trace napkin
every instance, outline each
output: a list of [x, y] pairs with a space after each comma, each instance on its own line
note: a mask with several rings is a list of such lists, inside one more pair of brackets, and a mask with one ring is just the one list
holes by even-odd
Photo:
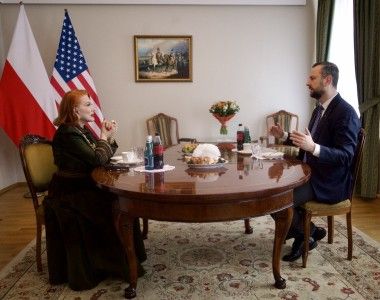
[[146, 170], [145, 167], [146, 166], [141, 166], [134, 168], [132, 169], [137, 172], [152, 173], [157, 173], [161, 172], [170, 171], [175, 169], [175, 166], [167, 165], [163, 165], [165, 166], [161, 169]]

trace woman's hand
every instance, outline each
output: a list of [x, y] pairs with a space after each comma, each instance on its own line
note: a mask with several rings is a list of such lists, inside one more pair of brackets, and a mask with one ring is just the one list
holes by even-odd
[[117, 130], [117, 125], [116, 121], [112, 120], [111, 121], [107, 120], [105, 120], [102, 122], [101, 133], [100, 138], [104, 140], [109, 141], [113, 140], [113, 137]]

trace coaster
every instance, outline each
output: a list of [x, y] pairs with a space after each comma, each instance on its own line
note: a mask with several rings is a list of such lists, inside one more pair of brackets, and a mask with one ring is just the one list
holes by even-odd
[[154, 173], [170, 171], [176, 168], [174, 167], [176, 166], [164, 165], [163, 169], [159, 169], [147, 170], [146, 171], [145, 166], [139, 166], [135, 168], [133, 168], [134, 171], [139, 172], [150, 173]]

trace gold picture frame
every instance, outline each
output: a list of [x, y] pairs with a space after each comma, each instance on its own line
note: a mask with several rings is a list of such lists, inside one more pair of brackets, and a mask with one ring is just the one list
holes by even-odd
[[135, 35], [134, 38], [135, 74], [135, 82], [192, 82], [192, 36], [188, 35]]

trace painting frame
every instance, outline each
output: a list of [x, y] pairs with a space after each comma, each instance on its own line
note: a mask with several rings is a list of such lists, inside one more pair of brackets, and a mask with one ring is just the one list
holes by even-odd
[[135, 35], [134, 40], [135, 82], [193, 82], [192, 73], [192, 35]]

